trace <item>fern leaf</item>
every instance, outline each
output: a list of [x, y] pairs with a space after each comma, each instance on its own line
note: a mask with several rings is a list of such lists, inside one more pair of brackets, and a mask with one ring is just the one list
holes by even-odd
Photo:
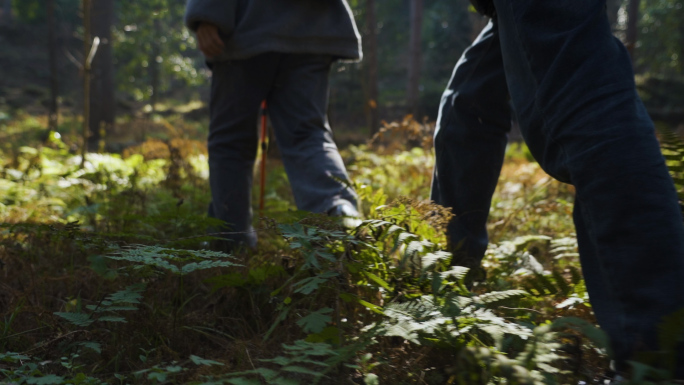
[[187, 274], [195, 271], [200, 270], [208, 269], [218, 267], [230, 267], [241, 266], [237, 264], [230, 261], [217, 260], [211, 261], [213, 260], [207, 260], [199, 262], [195, 262], [184, 265], [180, 270], [180, 274]]
[[462, 280], [470, 269], [466, 267], [460, 266], [452, 266], [448, 271], [440, 273], [442, 277], [442, 279], [446, 279], [450, 277], [454, 277], [458, 281]]
[[308, 342], [304, 340], [296, 340], [293, 345], [281, 345], [285, 350], [289, 352], [301, 352], [302, 354], [314, 356], [321, 356], [332, 355], [336, 354], [329, 344], [323, 343], [316, 343]]
[[401, 234], [405, 232], [406, 230], [403, 228], [394, 224], [392, 224], [388, 222], [384, 222], [384, 224], [389, 224], [389, 226], [387, 230], [386, 231], [386, 236], [389, 236], [394, 234], [397, 233]]
[[386, 327], [383, 335], [390, 337], [399, 337], [407, 341], [409, 341], [417, 345], [421, 343], [418, 339], [418, 336], [414, 329], [413, 325], [409, 322], [399, 322], [392, 325]]
[[544, 294], [546, 293], [551, 294], [556, 294], [559, 290], [553, 282], [546, 276], [542, 274], [536, 273], [531, 280], [533, 284], [537, 289], [541, 288], [541, 293]]
[[376, 275], [372, 273], [365, 271], [361, 273], [364, 275], [369, 279], [385, 289], [389, 291], [392, 291], [392, 289], [388, 283], [387, 282]]
[[215, 361], [206, 359], [193, 355], [189, 357], [192, 362], [197, 365], [212, 366], [214, 365], [223, 366], [224, 364], [220, 362]]
[[127, 287], [126, 289], [119, 291], [108, 296], [107, 299], [113, 303], [120, 303], [139, 304], [141, 299], [143, 297], [141, 293], [145, 290], [145, 284], [136, 284]]
[[583, 279], [582, 275], [579, 269], [578, 268], [574, 266], [570, 266], [570, 270], [572, 277], [572, 283], [576, 285], [580, 283]]
[[473, 302], [477, 304], [486, 305], [490, 305], [497, 302], [502, 301], [513, 298], [525, 296], [528, 294], [524, 291], [520, 290], [509, 290], [505, 291], [500, 291], [487, 293], [477, 296], [473, 298]]
[[424, 270], [428, 270], [433, 268], [437, 264], [440, 262], [449, 260], [451, 257], [451, 253], [443, 251], [437, 251], [435, 252], [429, 253], [422, 257], [422, 265]]
[[397, 244], [404, 244], [411, 240], [417, 240], [420, 238], [416, 235], [411, 233], [404, 230], [397, 238]]
[[417, 240], [409, 242], [406, 248], [405, 252], [405, 256], [412, 256], [416, 254], [421, 253], [427, 248], [430, 248], [434, 246], [434, 244], [428, 241], [424, 240]]
[[267, 368], [260, 367], [260, 368], [255, 369], [256, 374], [258, 374], [262, 376], [265, 380], [269, 381], [275, 378], [279, 374], [275, 371]]
[[88, 314], [80, 313], [56, 312], [54, 314], [66, 320], [75, 326], [86, 327], [92, 324], [94, 321]]
[[307, 368], [300, 366], [296, 366], [292, 365], [294, 366], [286, 366], [281, 369], [282, 370], [288, 372], [303, 374], [307, 374], [315, 377], [319, 377], [323, 376], [323, 373], [317, 372]]
[[101, 344], [96, 342], [88, 341], [83, 341], [85, 342], [80, 342], [78, 345], [91, 350], [99, 354], [101, 353]]
[[335, 272], [327, 272], [320, 275], [313, 277], [306, 278], [293, 284], [293, 287], [299, 287], [294, 291], [297, 293], [301, 293], [307, 295], [317, 290], [319, 286], [326, 282], [331, 278], [338, 276], [339, 274]]
[[561, 273], [561, 272], [556, 269], [555, 269], [551, 271], [554, 278], [556, 282], [556, 284], [559, 290], [560, 294], [565, 295], [569, 295], [567, 294], [571, 291], [570, 287]]
[[382, 309], [383, 308], [379, 306], [363, 300], [358, 299], [358, 303], [372, 311], [378, 314], [384, 315], [384, 313]]
[[320, 333], [332, 319], [329, 314], [334, 310], [326, 307], [314, 312], [313, 312], [297, 321], [297, 324], [301, 327], [304, 332], [309, 333]]

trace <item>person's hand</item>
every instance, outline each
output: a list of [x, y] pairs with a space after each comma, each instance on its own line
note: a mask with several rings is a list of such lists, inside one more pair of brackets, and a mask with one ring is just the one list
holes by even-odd
[[214, 57], [218, 56], [223, 52], [225, 45], [219, 35], [217, 26], [209, 23], [200, 23], [200, 24], [197, 30], [197, 35], [199, 48], [206, 57]]

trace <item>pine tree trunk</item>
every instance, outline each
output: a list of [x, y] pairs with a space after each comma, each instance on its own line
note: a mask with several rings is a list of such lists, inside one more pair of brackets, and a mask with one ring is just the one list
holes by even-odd
[[90, 134], [88, 142], [88, 147], [93, 150], [101, 148], [107, 132], [111, 131], [115, 118], [115, 92], [112, 41], [111, 33], [114, 15], [114, 0], [98, 0], [93, 2], [91, 19], [92, 35], [100, 38], [100, 45], [93, 62], [92, 73], [92, 88], [90, 94], [90, 104], [91, 108], [89, 120], [89, 128]]
[[159, 100], [160, 84], [160, 63], [156, 60], [161, 54], [160, 40], [162, 35], [162, 30], [160, 21], [157, 18], [154, 22], [155, 37], [153, 40], [151, 56], [149, 60], [149, 64], [151, 84], [151, 94], [150, 101], [152, 112], [152, 114], [156, 113], [156, 107]]
[[57, 68], [57, 44], [55, 21], [55, 0], [48, 0], [47, 8], [48, 26], [48, 48], [49, 56], [50, 78], [50, 96], [48, 130], [57, 131], [58, 119], [58, 85], [59, 87]]
[[371, 137], [376, 134], [379, 129], [379, 113], [378, 109], [379, 103], [378, 66], [377, 20], [375, 4], [375, 0], [366, 0], [366, 36], [364, 40], [366, 44], [365, 62], [367, 70], [367, 103], [366, 107], [367, 115], [367, 124], [370, 130]]
[[82, 6], [84, 33], [83, 39], [83, 74], [84, 78], [83, 87], [83, 129], [82, 133], [81, 164], [81, 168], [85, 167], [86, 158], [86, 154], [88, 146], [89, 134], [90, 111], [91, 75], [91, 67], [88, 61], [89, 54], [92, 47], [91, 28], [91, 4], [90, 0], [82, 0]]
[[408, 66], [407, 106], [410, 113], [417, 117], [418, 112], [420, 78], [422, 58], [422, 36], [423, 8], [423, 0], [410, 0], [410, 41]]

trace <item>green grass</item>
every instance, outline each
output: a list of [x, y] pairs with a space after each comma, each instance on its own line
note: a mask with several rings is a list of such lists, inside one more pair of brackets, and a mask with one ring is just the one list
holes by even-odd
[[463, 284], [465, 269], [449, 268], [443, 232], [450, 213], [426, 201], [434, 158], [428, 142], [416, 148], [402, 148], [400, 140], [347, 148], [343, 153], [367, 219], [359, 228], [349, 231], [330, 218], [296, 211], [283, 167], [276, 158], [268, 161], [267, 208], [255, 219], [260, 238], [258, 251], [229, 256], [200, 249], [215, 221], [204, 216], [209, 199], [205, 148], [191, 139], [153, 140], [118, 154], [88, 154], [86, 167], [82, 170], [73, 137], [52, 135], [43, 146], [36, 141], [41, 125], [29, 116], [25, 120], [0, 123], [16, 140], [10, 149], [3, 149], [0, 175], [0, 382], [40, 384], [84, 383], [375, 384], [563, 384], [596, 378], [606, 368], [605, 337], [596, 329], [581, 275], [571, 219], [573, 189], [550, 179], [531, 161], [523, 148], [511, 147], [495, 197], [489, 225], [493, 240], [484, 262], [490, 277], [471, 292]]

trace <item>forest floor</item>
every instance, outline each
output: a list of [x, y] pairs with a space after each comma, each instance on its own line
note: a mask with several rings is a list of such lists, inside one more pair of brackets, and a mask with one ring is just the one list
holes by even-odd
[[[259, 249], [230, 256], [204, 247], [218, 223], [204, 215], [210, 199], [206, 150], [200, 130], [177, 119], [156, 119], [148, 134], [167, 130], [166, 135], [126, 149], [121, 154], [89, 153], [84, 164], [78, 154], [77, 121], [63, 123], [59, 133], [44, 133], [44, 117], [25, 117], [1, 122], [0, 210], [0, 383], [34, 384], [147, 383], [240, 384], [574, 384], [599, 378], [607, 367], [605, 336], [596, 328], [580, 269], [572, 221], [573, 189], [550, 178], [532, 160], [524, 146], [510, 144], [490, 215], [491, 243], [484, 263], [488, 278], [469, 291], [464, 284], [467, 269], [450, 266], [443, 231], [451, 213], [427, 201], [433, 164], [429, 126], [407, 120], [387, 126], [383, 136], [369, 144], [346, 147], [342, 152], [366, 220], [355, 229], [346, 229], [335, 219], [296, 211], [283, 166], [277, 158], [268, 159], [265, 210], [255, 209]], [[129, 133], [151, 122], [125, 122]]]

